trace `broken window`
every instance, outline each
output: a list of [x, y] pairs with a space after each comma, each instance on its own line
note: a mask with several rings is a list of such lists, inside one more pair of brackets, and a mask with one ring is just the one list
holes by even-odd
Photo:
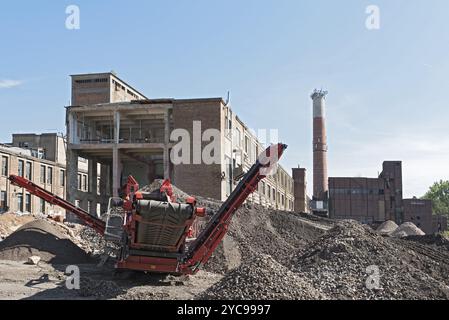
[[23, 177], [24, 177], [24, 162], [23, 160], [19, 160], [18, 163], [18, 176]]
[[19, 212], [23, 212], [23, 194], [19, 193], [17, 196], [17, 208]]
[[1, 213], [6, 212], [8, 208], [7, 207], [7, 195], [6, 191], [1, 191], [0, 194], [0, 211]]
[[77, 179], [78, 185], [78, 190], [81, 190], [82, 188], [81, 174], [78, 174], [78, 181]]
[[65, 171], [61, 169], [60, 172], [59, 182], [61, 187], [64, 187], [65, 185]]
[[46, 204], [45, 200], [41, 199], [40, 200], [40, 213], [45, 214], [46, 212]]
[[25, 173], [25, 178], [29, 180], [32, 180], [32, 163], [30, 162], [26, 162]]
[[2, 159], [2, 164], [1, 175], [4, 176], [8, 176], [8, 157], [3, 156]]
[[25, 196], [25, 212], [30, 213], [31, 213], [31, 194], [27, 193]]
[[82, 183], [83, 191], [88, 191], [87, 175], [83, 175], [82, 180], [83, 178]]
[[40, 182], [41, 184], [45, 184], [46, 180], [46, 166], [42, 165], [41, 164], [40, 171]]
[[52, 185], [53, 172], [53, 168], [52, 167], [48, 167], [47, 182], [47, 184]]

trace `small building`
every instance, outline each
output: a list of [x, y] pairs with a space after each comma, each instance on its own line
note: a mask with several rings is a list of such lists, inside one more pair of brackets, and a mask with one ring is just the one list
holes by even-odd
[[[64, 210], [58, 207], [50, 205], [43, 200], [32, 195], [22, 188], [12, 185], [8, 179], [9, 175], [17, 175], [23, 177], [62, 198], [66, 199], [66, 175], [67, 169], [66, 165], [65, 146], [64, 138], [56, 133], [47, 133], [43, 134], [13, 134], [13, 143], [5, 144], [0, 144], [1, 171], [0, 176], [0, 213], [9, 212], [55, 214], [63, 214]], [[80, 158], [78, 162], [76, 193], [85, 194], [91, 189], [91, 181], [100, 177], [92, 178], [88, 177], [88, 161]], [[75, 202], [94, 215], [99, 213], [99, 208], [95, 207], [89, 199], [85, 203]]]

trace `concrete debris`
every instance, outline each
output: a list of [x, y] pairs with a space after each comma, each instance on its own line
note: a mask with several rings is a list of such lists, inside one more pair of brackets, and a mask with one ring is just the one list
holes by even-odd
[[197, 298], [202, 299], [214, 299], [227, 300], [231, 299], [244, 300], [308, 300], [325, 299], [324, 295], [313, 288], [311, 284], [305, 279], [294, 273], [268, 255], [260, 254], [252, 252], [250, 259], [246, 260], [240, 267], [230, 272], [219, 282], [207, 290]]
[[449, 280], [446, 275], [449, 271], [449, 253], [445, 248], [435, 249], [424, 246], [417, 248], [408, 241], [383, 237], [368, 227], [353, 221], [342, 221], [311, 245], [300, 251], [293, 263], [293, 267], [299, 276], [312, 281], [314, 287], [332, 299], [449, 299]]
[[389, 236], [395, 231], [396, 231], [399, 226], [393, 221], [390, 220], [383, 223], [377, 228], [377, 232], [382, 235]]
[[28, 258], [27, 263], [27, 264], [32, 265], [38, 265], [39, 261], [40, 263], [41, 258], [38, 256], [32, 256]]
[[280, 212], [272, 210], [256, 205], [246, 205], [237, 212], [231, 224], [230, 229], [223, 242], [218, 248], [208, 263], [205, 267], [206, 271], [224, 274], [240, 265], [242, 261], [253, 258], [252, 255], [256, 253], [263, 253], [271, 256], [280, 263], [287, 265], [298, 249], [303, 247], [319, 237], [331, 226], [328, 222], [318, 223], [288, 212]]
[[414, 224], [410, 222], [405, 222], [407, 223], [404, 223], [395, 230], [395, 231], [390, 235], [394, 237], [401, 238], [411, 236], [423, 236], [426, 234]]

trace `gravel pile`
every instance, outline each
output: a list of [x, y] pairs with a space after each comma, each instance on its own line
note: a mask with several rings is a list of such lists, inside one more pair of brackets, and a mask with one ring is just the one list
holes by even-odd
[[[322, 237], [300, 252], [294, 260], [294, 270], [300, 277], [310, 280], [315, 288], [331, 299], [449, 299], [449, 281], [447, 277], [449, 266], [446, 255], [433, 251], [426, 247], [418, 249], [410, 245], [411, 242], [397, 239], [383, 237], [373, 230], [354, 221], [341, 221]], [[379, 275], [377, 284], [376, 278], [371, 277], [377, 270]]]
[[[151, 193], [152, 192], [160, 189], [164, 181], [164, 180], [157, 179], [151, 184], [146, 186], [140, 187], [142, 188], [138, 191]], [[180, 189], [173, 185], [172, 184], [173, 192], [173, 193], [180, 202], [184, 201], [189, 195]]]
[[269, 255], [282, 264], [288, 267], [291, 259], [301, 247], [303, 248], [319, 237], [325, 232], [326, 228], [313, 221], [300, 217], [288, 212], [281, 212], [272, 210], [256, 205], [246, 205], [239, 209], [233, 219], [228, 233], [218, 248], [204, 268], [207, 271], [223, 274], [234, 269], [246, 260], [252, 259], [254, 253], [260, 253]]
[[308, 300], [325, 299], [324, 295], [314, 289], [307, 281], [280, 264], [269, 255], [253, 253], [250, 258], [246, 261], [238, 268], [229, 273], [219, 282], [204, 292], [198, 299], [213, 300], [217, 299], [224, 300], [229, 300], [233, 299], [242, 300], [265, 300], [269, 299], [280, 300]]
[[393, 237], [401, 238], [411, 236], [424, 236], [425, 234], [423, 231], [414, 224], [410, 222], [405, 222], [407, 223], [404, 223], [395, 230], [391, 235]]
[[393, 221], [390, 220], [383, 223], [377, 228], [377, 232], [382, 235], [386, 236], [390, 236], [392, 233], [396, 231], [399, 226]]
[[86, 263], [90, 261], [89, 255], [76, 245], [72, 241], [64, 228], [56, 223], [41, 219], [33, 221], [24, 225], [0, 243], [0, 260], [23, 261], [27, 261], [30, 256], [38, 256], [45, 262], [55, 264], [75, 264]]

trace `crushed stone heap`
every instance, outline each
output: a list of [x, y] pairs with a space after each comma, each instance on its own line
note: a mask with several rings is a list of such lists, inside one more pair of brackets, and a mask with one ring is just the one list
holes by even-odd
[[[425, 247], [418, 250], [409, 241], [383, 237], [373, 230], [354, 221], [342, 221], [311, 245], [302, 250], [295, 259], [293, 265], [294, 270], [302, 277], [310, 280], [315, 288], [332, 299], [449, 299], [449, 280], [447, 276], [449, 269], [448, 252], [444, 249], [438, 250]], [[367, 282], [372, 271], [377, 268], [379, 272], [379, 287], [374, 286], [368, 287]]]
[[199, 298], [208, 300], [219, 299], [230, 300], [228, 299], [249, 300], [265, 300], [269, 299], [280, 300], [308, 300], [325, 299], [324, 295], [313, 288], [307, 280], [292, 272], [268, 255], [254, 253], [249, 260], [245, 261], [241, 266], [227, 274], [223, 279], [204, 292]]

